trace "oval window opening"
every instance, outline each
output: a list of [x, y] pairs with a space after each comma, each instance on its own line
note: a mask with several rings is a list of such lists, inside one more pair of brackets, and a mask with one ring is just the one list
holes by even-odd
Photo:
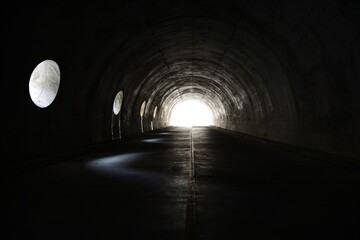
[[140, 116], [143, 117], [145, 112], [146, 102], [147, 101], [144, 101], [141, 106], [140, 111]]
[[153, 117], [155, 120], [157, 113], [157, 105], [154, 109]]
[[59, 88], [60, 80], [60, 70], [56, 62], [51, 60], [45, 60], [36, 66], [31, 75], [29, 83], [29, 90], [30, 96], [35, 105], [41, 108], [48, 107], [54, 100], [57, 94]]
[[120, 112], [122, 104], [123, 98], [123, 92], [121, 91], [119, 91], [115, 97], [114, 99], [113, 106], [113, 111], [116, 116], [119, 112]]

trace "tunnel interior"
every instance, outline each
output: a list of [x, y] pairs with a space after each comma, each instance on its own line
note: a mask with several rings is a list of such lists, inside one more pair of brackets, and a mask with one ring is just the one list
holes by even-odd
[[[0, 162], [1, 194], [1, 239], [152, 239], [205, 240], [234, 239], [360, 239], [360, 161], [360, 0], [354, 0], [166, 0], [64, 1], [12, 1], [2, 4], [1, 19], [2, 42], [1, 55], [1, 90], [2, 154]], [[173, 127], [180, 124], [172, 119], [180, 105], [190, 102], [178, 116], [197, 120], [208, 115], [206, 122], [186, 123], [187, 127]], [[191, 110], [199, 104], [204, 104], [201, 109]]]
[[[17, 151], [6, 151], [8, 156], [1, 164], [9, 165], [69, 152], [89, 146], [111, 141], [128, 139], [148, 131], [168, 126], [172, 109], [179, 101], [198, 100], [209, 106], [212, 112], [214, 126], [263, 139], [338, 155], [353, 159], [359, 159], [360, 107], [360, 84], [359, 3], [355, 1], [231, 1], [201, 0], [157, 1], [145, 0], [141, 1], [119, 1], [115, 3], [95, 2], [80, 2], [69, 6], [63, 2], [9, 4], [3, 16], [3, 30], [6, 34], [2, 77], [5, 91], [3, 103], [4, 138], [8, 146], [16, 146]], [[49, 59], [59, 67], [56, 76], [61, 80], [40, 86], [37, 100], [32, 98], [30, 92], [31, 76], [37, 64]], [[38, 106], [37, 101], [42, 97], [49, 97], [45, 105]]]

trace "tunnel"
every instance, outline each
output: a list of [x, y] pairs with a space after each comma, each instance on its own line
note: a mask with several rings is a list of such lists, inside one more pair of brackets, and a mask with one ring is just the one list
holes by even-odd
[[[122, 1], [91, 1], [12, 2], [4, 6], [2, 17], [2, 126], [3, 156], [1, 162], [3, 185], [7, 203], [2, 207], [3, 217], [12, 240], [27, 237], [50, 238], [74, 236], [78, 239], [110, 239], [122, 237], [126, 239], [209, 239], [261, 239], [268, 237], [291, 239], [360, 239], [356, 229], [360, 221], [359, 172], [360, 150], [360, 2], [353, 0], [286, 1], [244, 0], [148, 0]], [[175, 127], [170, 121], [175, 108], [186, 101], [197, 101], [210, 110], [211, 122], [205, 126]], [[164, 197], [154, 204], [157, 213], [151, 212], [153, 196], [166, 191], [172, 170], [180, 180], [174, 182], [179, 188], [175, 202], [165, 202]], [[119, 156], [120, 152], [134, 161], [146, 161], [146, 165], [122, 163], [113, 168], [101, 169], [102, 164], [115, 164], [110, 155]], [[157, 166], [169, 166], [173, 160], [171, 171], [160, 178], [146, 171]], [[114, 206], [114, 211], [89, 214], [96, 204]], [[130, 207], [121, 212], [114, 199]], [[165, 221], [148, 220], [150, 216], [169, 219], [168, 226]], [[117, 180], [101, 179], [104, 172]], [[66, 209], [61, 213], [51, 211], [57, 206]], [[127, 193], [120, 196], [116, 192], [122, 189]], [[143, 193], [141, 200], [130, 200]], [[187, 119], [196, 113], [183, 114]], [[247, 216], [238, 219], [234, 214]], [[113, 222], [120, 217], [118, 226]], [[93, 168], [97, 164], [101, 173]]]

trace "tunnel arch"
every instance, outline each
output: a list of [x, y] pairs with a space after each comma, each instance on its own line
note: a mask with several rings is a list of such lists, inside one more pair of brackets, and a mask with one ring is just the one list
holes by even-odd
[[[189, 78], [196, 78], [195, 85], [218, 85], [219, 96], [228, 93], [233, 99], [221, 99], [228, 104], [224, 110], [227, 120], [222, 122], [221, 127], [239, 131], [262, 136], [279, 131], [289, 131], [285, 129], [276, 129], [272, 127], [295, 123], [307, 116], [307, 110], [299, 112], [299, 107], [308, 108], [303, 99], [294, 89], [294, 83], [301, 81], [297, 78], [303, 70], [294, 50], [281, 34], [291, 34], [282, 30], [274, 31], [269, 27], [269, 23], [250, 14], [239, 17], [210, 16], [206, 14], [202, 16], [183, 16], [163, 18], [159, 21], [147, 22], [147, 27], [140, 30], [139, 35], [148, 35], [152, 42], [148, 56], [140, 72], [131, 79], [138, 79], [128, 87], [139, 96], [149, 99], [149, 109], [154, 103], [159, 105], [166, 111], [163, 98], [158, 101], [157, 96], [174, 96], [182, 94], [180, 89], [185, 82], [191, 85]], [[215, 34], [213, 39], [207, 39], [206, 44], [201, 45], [203, 38], [213, 31]], [[144, 130], [149, 130], [151, 120], [144, 116]], [[278, 25], [289, 25], [282, 19], [278, 19]], [[177, 29], [183, 29], [186, 34], [178, 36]], [[268, 6], [262, 6], [264, 13], [268, 14]], [[196, 91], [200, 88], [192, 86], [190, 91]], [[115, 58], [123, 59], [123, 55], [119, 53]], [[200, 46], [196, 47], [193, 41], [198, 41]], [[277, 136], [276, 141], [287, 136]], [[225, 112], [232, 112], [231, 117]], [[209, 50], [203, 45], [212, 47]], [[177, 39], [175, 47], [173, 39]], [[241, 110], [235, 107], [241, 105]], [[238, 123], [239, 117], [243, 122]], [[211, 31], [205, 27], [210, 26]], [[166, 122], [159, 125], [165, 126]], [[169, 84], [169, 78], [173, 82]]]
[[[265, 83], [261, 75], [258, 76], [258, 82], [256, 86], [249, 85], [249, 78], [252, 79], [256, 76], [257, 72], [252, 72], [247, 69], [243, 71], [230, 74], [230, 73], [220, 75], [219, 67], [226, 68], [223, 63], [234, 64], [233, 66], [237, 65], [235, 59], [240, 57], [236, 56], [230, 56], [224, 54], [219, 61], [213, 61], [211, 69], [205, 69], [212, 74], [204, 77], [211, 80], [212, 82], [215, 75], [219, 75], [221, 76], [216, 76], [225, 82], [229, 81], [228, 85], [231, 86], [244, 85], [240, 88], [241, 94], [233, 93], [229, 95], [235, 96], [239, 95], [241, 99], [235, 99], [233, 105], [243, 105], [248, 104], [244, 108], [248, 109], [248, 112], [235, 115], [241, 115], [246, 119], [252, 120], [265, 119], [271, 119], [270, 113], [274, 110], [273, 104], [269, 94], [268, 87]], [[189, 61], [185, 60], [177, 59], [173, 66], [175, 69], [174, 73], [169, 72], [169, 60], [164, 60], [164, 56], [161, 56], [162, 60], [159, 61], [155, 59], [160, 68], [153, 68], [149, 76], [145, 77], [141, 84], [135, 83], [137, 88], [135, 91], [139, 91], [136, 95], [143, 96], [142, 88], [146, 89], [148, 92], [150, 88], [161, 89], [161, 87], [154, 86], [164, 84], [164, 87], [168, 87], [173, 86], [173, 88], [178, 89], [178, 86], [181, 82], [170, 85], [165, 81], [168, 78], [178, 78], [176, 79], [186, 78], [186, 76], [180, 78], [176, 72], [185, 64], [185, 68], [189, 67]], [[204, 72], [200, 70], [204, 68], [204, 64], [210, 66], [208, 61], [203, 64], [204, 60], [204, 55], [203, 57], [191, 59], [191, 67], [196, 66], [200, 66], [199, 69], [191, 70], [191, 77], [197, 77], [196, 74], [203, 78]], [[287, 104], [290, 106], [278, 108], [290, 111], [296, 105], [292, 96], [292, 91], [289, 91], [284, 93], [284, 97], [288, 98], [285, 102], [279, 96], [277, 100], [278, 104]], [[292, 112], [287, 112], [285, 118], [289, 119], [294, 118], [289, 115], [297, 115], [296, 110], [292, 110]], [[229, 78], [238, 79], [246, 79], [241, 81], [232, 80], [228, 80]], [[241, 65], [236, 67], [232, 69], [242, 69]], [[250, 57], [243, 55], [246, 57], [246, 61], [249, 62]], [[168, 71], [163, 77], [158, 75]], [[231, 29], [233, 30], [230, 34], [235, 35], [234, 33], [236, 29]], [[262, 86], [260, 92], [257, 86]], [[194, 63], [196, 61], [201, 61], [198, 64]], [[275, 97], [279, 95], [279, 91], [275, 96]], [[254, 112], [249, 112], [250, 108]], [[226, 46], [225, 50], [230, 47]], [[285, 80], [286, 85], [288, 85], [287, 81]], [[199, 73], [193, 72], [197, 70]], [[157, 81], [154, 79], [161, 79]], [[219, 52], [218, 55], [222, 55]], [[229, 92], [225, 90], [224, 92]]]

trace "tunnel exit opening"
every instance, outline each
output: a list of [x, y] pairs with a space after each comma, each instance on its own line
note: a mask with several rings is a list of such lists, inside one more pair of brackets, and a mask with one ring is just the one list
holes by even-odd
[[212, 111], [209, 106], [205, 103], [201, 101], [197, 100], [186, 100], [178, 103], [172, 108], [170, 118], [169, 124], [172, 126], [180, 126], [184, 127], [201, 126], [206, 126], [213, 125], [214, 121], [214, 116]]

